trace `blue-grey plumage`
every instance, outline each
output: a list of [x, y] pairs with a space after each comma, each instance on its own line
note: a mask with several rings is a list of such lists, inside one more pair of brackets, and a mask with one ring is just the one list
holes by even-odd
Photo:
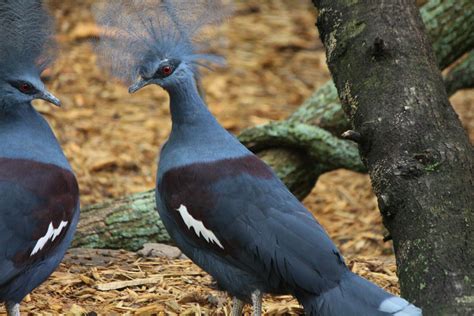
[[[144, 42], [140, 46], [145, 50], [136, 57], [126, 57], [134, 61], [115, 64], [113, 72], [126, 73], [129, 79], [137, 79], [128, 90], [134, 92], [150, 84], [157, 84], [166, 90], [170, 97], [170, 108], [172, 120], [172, 131], [161, 151], [157, 177], [156, 197], [158, 210], [165, 226], [176, 243], [186, 255], [216, 279], [219, 286], [236, 298], [233, 314], [241, 313], [242, 302], [252, 302], [255, 316], [260, 314], [262, 293], [291, 293], [302, 303], [308, 315], [421, 315], [421, 311], [403, 299], [396, 297], [349, 271], [341, 255], [323, 228], [305, 208], [288, 190], [268, 166], [246, 148], [217, 122], [198, 93], [195, 81], [196, 63], [186, 54], [196, 55], [190, 35], [182, 32], [190, 21], [175, 14], [185, 1], [172, 2], [168, 0], [153, 8], [136, 6], [138, 2], [149, 4], [153, 1], [134, 2], [132, 7], [122, 5], [119, 10], [104, 10], [114, 15], [107, 15], [105, 26], [113, 26], [120, 36]], [[104, 38], [102, 57], [121, 55], [113, 43], [118, 36]], [[131, 22], [129, 15], [136, 11], [138, 26], [114, 22], [125, 20]], [[154, 20], [156, 15], [168, 17], [172, 23], [164, 25], [161, 20]], [[137, 38], [135, 29], [146, 26]], [[168, 37], [168, 33], [181, 35]], [[209, 1], [203, 1], [204, 9]], [[177, 51], [175, 47], [187, 47]], [[121, 69], [128, 66], [133, 69]], [[132, 51], [125, 50], [126, 55]]]
[[43, 99], [59, 106], [59, 100], [47, 91], [40, 78], [40, 74], [52, 59], [50, 48], [54, 47], [51, 19], [39, 0], [5, 0], [0, 3], [0, 175], [0, 302], [6, 302], [8, 315], [19, 315], [19, 304], [28, 293], [45, 281], [58, 266], [71, 242], [79, 217], [79, 195], [77, 182], [70, 166], [48, 124], [30, 103], [35, 99]]

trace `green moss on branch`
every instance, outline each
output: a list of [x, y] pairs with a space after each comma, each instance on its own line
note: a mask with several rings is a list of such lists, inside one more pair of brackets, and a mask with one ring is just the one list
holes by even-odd
[[453, 95], [457, 90], [465, 89], [474, 88], [474, 51], [471, 51], [465, 59], [451, 69], [445, 79], [445, 84], [447, 92], [449, 96]]

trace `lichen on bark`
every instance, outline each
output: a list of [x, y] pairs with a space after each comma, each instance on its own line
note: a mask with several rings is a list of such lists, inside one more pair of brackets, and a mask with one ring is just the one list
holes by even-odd
[[[415, 3], [398, 1], [361, 3], [341, 0], [313, 1], [326, 14], [318, 17], [318, 27], [324, 44], [330, 46], [332, 58], [328, 62], [345, 111], [362, 140], [359, 145], [362, 160], [367, 167], [384, 221], [394, 243], [402, 295], [423, 308], [426, 315], [471, 314], [473, 306], [465, 302], [471, 302], [472, 288], [471, 275], [474, 267], [472, 226], [474, 181], [474, 150], [454, 111], [450, 105], [438, 66], [447, 64], [446, 47], [434, 51], [441, 56], [437, 63]], [[446, 19], [445, 12], [433, 11], [431, 15], [454, 27], [460, 38], [465, 38], [458, 16], [453, 17], [454, 21]], [[363, 31], [354, 36], [346, 25], [366, 24]], [[449, 44], [457, 43], [465, 50], [470, 46], [457, 41], [449, 34]], [[458, 13], [458, 8], [448, 7], [449, 1], [443, 1], [438, 5]], [[331, 34], [335, 34], [337, 43], [351, 43], [333, 47]], [[459, 1], [464, 5], [473, 6], [472, 2]]]
[[445, 83], [447, 92], [449, 96], [453, 95], [457, 90], [465, 89], [474, 88], [474, 51], [471, 51], [463, 60], [452, 68], [447, 75], [445, 79]]
[[151, 241], [170, 243], [170, 238], [160, 219], [156, 210], [155, 196], [154, 189], [146, 192], [131, 195], [117, 200], [113, 200], [83, 208], [81, 212], [81, 219], [78, 226], [72, 246], [77, 247], [100, 248], [139, 250], [144, 243]]

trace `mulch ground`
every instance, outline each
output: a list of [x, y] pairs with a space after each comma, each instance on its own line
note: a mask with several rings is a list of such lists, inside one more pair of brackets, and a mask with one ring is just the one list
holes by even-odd
[[[22, 313], [48, 315], [64, 314], [71, 315], [177, 315], [229, 315], [231, 308], [231, 298], [217, 289], [210, 276], [187, 259], [145, 258], [130, 252], [114, 250], [99, 250], [71, 249], [58, 270], [50, 278], [47, 282], [26, 298], [22, 306]], [[398, 294], [398, 280], [395, 274], [396, 267], [393, 259], [379, 259], [367, 257], [359, 257], [347, 259], [349, 267], [355, 272], [378, 284], [389, 291]], [[273, 296], [267, 295], [264, 299], [263, 309], [266, 315], [298, 315], [303, 313], [302, 309], [291, 296]], [[252, 309], [248, 305], [244, 311], [249, 315]]]
[[[154, 188], [157, 154], [171, 127], [166, 94], [157, 87], [150, 87], [130, 96], [125, 86], [109, 77], [97, 67], [93, 46], [99, 31], [93, 21], [93, 0], [74, 1], [48, 0], [57, 19], [58, 37], [61, 49], [58, 61], [47, 73], [47, 86], [63, 101], [64, 109], [57, 109], [39, 101], [36, 105], [53, 127], [79, 179], [82, 205]], [[208, 106], [225, 128], [236, 134], [246, 127], [286, 118], [319, 86], [330, 78], [325, 62], [325, 53], [314, 26], [315, 13], [310, 1], [300, 0], [241, 1], [236, 1], [233, 16], [215, 31], [209, 50], [227, 57], [227, 67], [205, 73], [204, 84]], [[216, 290], [210, 278], [189, 261], [160, 258], [142, 258], [127, 252], [99, 252], [106, 260], [96, 260], [97, 254], [76, 253], [71, 254], [48, 281], [28, 296], [22, 306], [22, 311], [34, 314], [71, 314], [96, 313], [101, 315], [122, 314], [229, 314], [229, 301], [225, 295]], [[390, 242], [382, 242], [384, 231], [368, 177], [344, 170], [338, 170], [322, 176], [311, 194], [304, 202], [326, 229], [346, 257], [352, 269], [393, 292], [398, 291], [392, 247]], [[464, 91], [456, 94], [451, 101], [470, 136], [474, 140], [474, 91]], [[301, 313], [301, 308], [289, 297], [267, 297], [263, 307], [268, 314]], [[118, 289], [109, 289], [102, 286], [116, 286], [119, 281], [128, 286]]]

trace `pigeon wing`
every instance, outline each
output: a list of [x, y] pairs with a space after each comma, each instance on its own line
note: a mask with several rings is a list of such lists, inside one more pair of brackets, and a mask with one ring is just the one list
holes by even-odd
[[29, 160], [0, 158], [0, 165], [0, 286], [30, 265], [36, 263], [56, 249], [66, 235], [78, 206], [78, 187], [74, 175], [69, 171], [53, 165], [34, 162]]
[[175, 221], [180, 230], [199, 248], [210, 249], [233, 265], [260, 277], [270, 285], [286, 284], [290, 288], [299, 288], [315, 293], [320, 293], [337, 285], [341, 276], [347, 269], [341, 256], [323, 228], [306, 209], [287, 189], [266, 164], [253, 155], [207, 163], [198, 163], [170, 170], [165, 173], [159, 184], [159, 194], [169, 214]]

